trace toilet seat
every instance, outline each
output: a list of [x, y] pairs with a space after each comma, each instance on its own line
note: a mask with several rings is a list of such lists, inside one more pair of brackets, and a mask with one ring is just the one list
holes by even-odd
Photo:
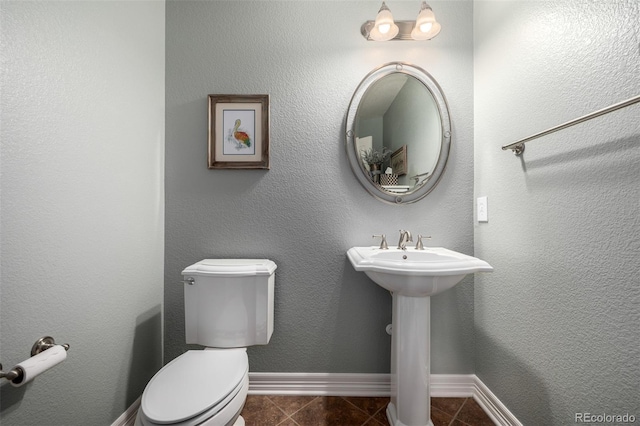
[[236, 349], [210, 349], [189, 351], [170, 362], [157, 373], [148, 384], [142, 396], [141, 407], [144, 423], [158, 425], [177, 424], [188, 426], [201, 424], [224, 408], [248, 383], [248, 360], [245, 347]]

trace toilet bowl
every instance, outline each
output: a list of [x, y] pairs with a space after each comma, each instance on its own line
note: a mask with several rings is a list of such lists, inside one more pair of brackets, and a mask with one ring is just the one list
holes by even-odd
[[144, 391], [135, 425], [140, 426], [172, 425], [179, 426], [243, 426], [244, 422], [240, 416], [248, 391], [248, 360], [245, 348], [233, 349], [214, 349], [209, 348], [202, 350], [191, 350], [176, 358], [160, 370], [150, 381]]
[[249, 384], [248, 375], [249, 367], [246, 346], [267, 344], [273, 332], [273, 301], [276, 264], [265, 259], [206, 259], [183, 270], [185, 299], [185, 331], [186, 343], [206, 346], [201, 350], [189, 350], [166, 365], [151, 379], [144, 390], [134, 426], [245, 426], [244, 421], [240, 414], [245, 403]]

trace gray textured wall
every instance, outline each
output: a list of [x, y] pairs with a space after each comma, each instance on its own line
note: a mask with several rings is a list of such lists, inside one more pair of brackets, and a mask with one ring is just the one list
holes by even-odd
[[640, 415], [640, 268], [638, 262], [640, 251], [640, 120], [640, 104], [528, 143], [522, 160], [500, 150], [500, 146], [640, 93], [640, 4], [636, 0], [608, 2], [475, 2], [475, 168], [476, 196], [489, 196], [489, 222], [475, 226], [475, 254], [493, 264], [496, 272], [475, 277], [476, 374], [525, 425], [573, 424], [575, 412]]
[[[183, 299], [180, 272], [185, 266], [207, 257], [267, 257], [277, 262], [275, 331], [269, 345], [249, 349], [251, 371], [298, 372], [389, 372], [390, 337], [383, 330], [391, 318], [391, 296], [350, 266], [345, 253], [350, 246], [374, 244], [370, 235], [384, 232], [394, 242], [399, 228], [432, 235], [431, 244], [472, 254], [473, 123], [472, 2], [437, 2], [432, 4], [444, 28], [434, 41], [417, 43], [371, 43], [360, 36], [360, 24], [376, 15], [379, 3], [367, 1], [294, 2], [290, 1], [194, 2], [167, 2], [166, 16], [166, 163], [165, 362], [187, 350], [184, 341]], [[449, 102], [453, 124], [453, 145], [448, 167], [440, 184], [423, 202], [408, 206], [388, 206], [372, 198], [357, 182], [347, 163], [343, 138], [345, 114], [352, 94], [363, 77], [376, 66], [398, 60], [413, 63], [428, 70], [440, 83]], [[271, 171], [208, 170], [206, 166], [207, 140], [207, 94], [254, 94], [267, 93], [271, 96]], [[473, 278], [469, 278], [455, 289], [435, 298], [433, 305], [433, 373], [473, 373]], [[396, 19], [415, 19], [419, 2], [397, 2], [392, 6]]]
[[4, 1], [0, 4], [2, 68], [0, 116], [1, 164], [1, 302], [0, 359], [6, 369], [26, 359], [35, 340], [49, 334], [58, 342], [72, 345], [65, 361], [21, 388], [13, 388], [2, 379], [0, 421], [3, 425], [109, 425], [137, 398], [163, 359], [161, 325], [163, 242], [164, 26], [164, 4], [159, 2], [98, 2]]

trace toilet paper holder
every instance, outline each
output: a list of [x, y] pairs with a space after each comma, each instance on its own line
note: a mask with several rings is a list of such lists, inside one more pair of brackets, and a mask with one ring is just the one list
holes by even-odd
[[[30, 354], [32, 357], [39, 354], [44, 351], [56, 345], [54, 338], [50, 336], [44, 336], [36, 341], [32, 347]], [[3, 368], [0, 362], [0, 378], [4, 378], [10, 381], [12, 381], [18, 378], [22, 375], [22, 371], [18, 368], [14, 368], [8, 371], [9, 372], [4, 372]], [[68, 352], [70, 345], [66, 343], [61, 345]]]

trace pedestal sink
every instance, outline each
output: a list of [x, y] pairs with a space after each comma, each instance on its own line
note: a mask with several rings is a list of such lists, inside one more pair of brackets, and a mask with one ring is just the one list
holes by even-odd
[[392, 320], [393, 324], [391, 363], [391, 401], [387, 409], [387, 416], [391, 426], [433, 426], [430, 417], [430, 297], [451, 288], [463, 279], [466, 274], [484, 271], [489, 272], [494, 270], [488, 263], [474, 257], [439, 247], [432, 247], [421, 250], [415, 249], [383, 249], [375, 247], [354, 247], [348, 250], [347, 255], [355, 270], [362, 271], [377, 284], [392, 292], [393, 308]]

